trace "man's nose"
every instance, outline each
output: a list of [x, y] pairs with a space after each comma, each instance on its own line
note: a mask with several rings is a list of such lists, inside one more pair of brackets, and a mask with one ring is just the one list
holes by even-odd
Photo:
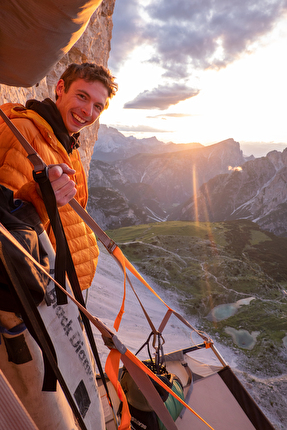
[[84, 107], [82, 109], [83, 113], [88, 117], [92, 117], [93, 111], [93, 103], [86, 103]]

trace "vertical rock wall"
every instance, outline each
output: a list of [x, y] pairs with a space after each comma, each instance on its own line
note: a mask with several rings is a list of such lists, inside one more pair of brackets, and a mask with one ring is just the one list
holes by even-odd
[[[16, 102], [25, 104], [26, 100], [31, 98], [35, 98], [39, 100], [49, 97], [55, 100], [54, 95], [54, 89], [58, 79], [67, 66], [72, 62], [80, 63], [85, 61], [98, 63], [107, 66], [109, 56], [113, 25], [112, 18], [115, 2], [115, 0], [104, 0], [91, 18], [88, 26], [82, 36], [67, 54], [56, 64], [51, 72], [35, 86], [28, 88], [22, 88], [0, 85], [0, 104], [8, 102]], [[80, 150], [83, 163], [87, 173], [88, 173], [89, 166], [94, 144], [97, 138], [98, 126], [98, 122], [91, 127], [85, 130], [81, 134], [81, 146]]]

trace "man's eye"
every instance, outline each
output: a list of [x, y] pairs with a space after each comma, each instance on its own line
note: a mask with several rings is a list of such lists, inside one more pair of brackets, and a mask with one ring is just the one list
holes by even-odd
[[102, 108], [103, 109], [101, 105], [95, 105], [96, 110], [100, 111], [101, 112], [102, 112]]
[[85, 99], [86, 98], [84, 94], [79, 94], [79, 96], [81, 99]]

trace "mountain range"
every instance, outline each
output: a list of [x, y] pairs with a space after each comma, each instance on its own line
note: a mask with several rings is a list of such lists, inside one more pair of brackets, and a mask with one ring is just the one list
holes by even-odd
[[218, 175], [209, 180], [199, 189], [198, 193], [186, 202], [171, 215], [170, 219], [209, 221], [217, 221], [241, 219], [248, 219], [254, 221], [262, 228], [272, 232], [280, 236], [287, 236], [287, 148], [282, 153], [277, 151], [273, 151], [267, 154], [267, 156], [249, 161], [243, 164], [241, 169], [232, 172], [228, 174]]
[[185, 315], [197, 319], [197, 328], [211, 334], [214, 339], [231, 348], [237, 356], [238, 377], [245, 378], [246, 387], [262, 407], [271, 413], [275, 428], [285, 428], [286, 416], [286, 350], [287, 346], [286, 299], [287, 272], [285, 258], [287, 239], [278, 235], [287, 236], [287, 225], [285, 221], [287, 149], [282, 151], [272, 151], [262, 158], [245, 157], [239, 143], [230, 139], [205, 147], [199, 144], [181, 145], [165, 144], [155, 138], [147, 139], [127, 138], [116, 130], [104, 127], [96, 144], [89, 171], [89, 194], [88, 211], [104, 230], [113, 229], [107, 233], [120, 247], [126, 256], [135, 264], [139, 271], [177, 300]]
[[103, 229], [120, 227], [157, 221], [175, 220], [204, 221], [220, 221], [246, 218], [256, 222], [262, 227], [279, 235], [287, 236], [286, 209], [287, 193], [286, 189], [287, 171], [287, 149], [282, 152], [273, 150], [264, 157], [257, 158], [244, 156], [239, 143], [230, 138], [209, 146], [204, 146], [198, 143], [181, 144], [159, 142], [155, 137], [147, 139], [137, 139], [133, 137], [126, 137], [115, 129], [101, 125], [90, 166], [89, 179], [89, 195], [88, 210]]
[[95, 159], [109, 163], [118, 160], [128, 158], [139, 153], [151, 153], [174, 152], [179, 150], [183, 150], [202, 147], [201, 143], [177, 144], [172, 143], [174, 142], [165, 143], [159, 140], [155, 137], [139, 139], [132, 136], [126, 137], [115, 128], [101, 124], [98, 133], [98, 138], [95, 144], [92, 159]]

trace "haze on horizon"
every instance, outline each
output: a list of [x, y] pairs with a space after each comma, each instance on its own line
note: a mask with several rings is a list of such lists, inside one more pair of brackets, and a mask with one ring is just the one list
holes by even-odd
[[231, 137], [240, 142], [250, 142], [287, 143], [286, 114], [285, 101], [287, 97], [287, 63], [285, 59], [287, 44], [287, 0], [243, 0], [234, 4], [226, 0], [174, 0], [153, 2], [149, 0], [116, 0], [113, 20], [114, 24], [109, 65], [119, 84], [118, 93], [102, 116], [101, 122], [114, 127], [126, 135], [133, 135], [138, 138], [155, 136], [161, 141], [178, 143], [199, 142], [203, 144], [211, 144]]

